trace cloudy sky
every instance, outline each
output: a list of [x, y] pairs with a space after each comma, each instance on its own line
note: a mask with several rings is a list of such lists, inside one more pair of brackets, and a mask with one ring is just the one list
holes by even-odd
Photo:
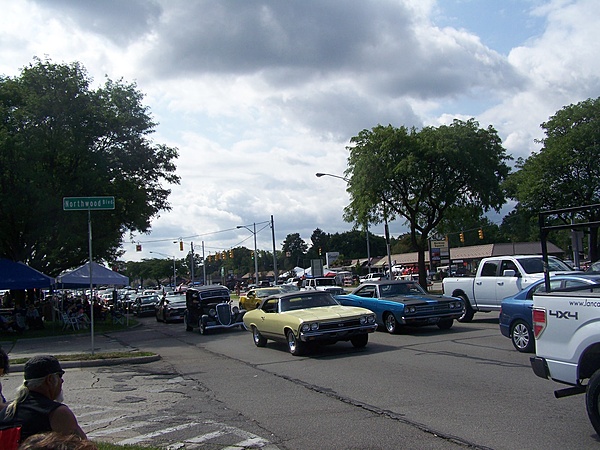
[[[256, 226], [259, 249], [273, 249], [269, 220], [273, 215], [277, 249], [288, 234], [297, 232], [307, 241], [316, 227], [328, 233], [348, 231], [352, 226], [342, 220], [342, 209], [348, 202], [344, 181], [331, 177], [316, 178], [317, 171], [341, 176], [346, 167], [350, 137], [379, 124], [410, 127], [437, 126], [453, 120], [475, 118], [482, 127], [495, 126], [509, 154], [516, 159], [539, 149], [540, 125], [563, 106], [600, 96], [600, 17], [596, 0], [123, 0], [0, 0], [0, 75], [15, 76], [37, 56], [59, 62], [79, 61], [98, 85], [108, 78], [136, 82], [158, 126], [153, 140], [179, 148], [178, 171], [183, 183], [172, 188], [171, 209], [153, 222], [152, 232], [124, 245], [126, 261], [161, 256], [153, 252], [183, 257], [174, 241], [182, 237], [188, 249], [191, 241], [199, 254], [203, 242], [206, 254], [242, 245], [253, 248], [253, 234], [237, 225]], [[405, 229], [399, 220], [389, 227], [395, 236]], [[372, 233], [383, 234], [383, 226], [373, 226]], [[142, 243], [143, 252], [135, 252], [135, 242]]]

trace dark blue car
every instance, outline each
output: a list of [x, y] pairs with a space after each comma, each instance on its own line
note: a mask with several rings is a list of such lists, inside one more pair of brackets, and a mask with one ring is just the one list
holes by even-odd
[[[506, 337], [510, 338], [516, 350], [520, 352], [535, 352], [535, 342], [532, 330], [532, 318], [533, 298], [534, 292], [545, 292], [545, 286], [544, 279], [536, 282], [513, 296], [502, 299], [499, 320], [500, 332]], [[581, 273], [572, 275], [558, 275], [551, 278], [550, 283], [551, 290], [555, 290], [584, 285], [600, 283], [600, 274], [590, 275]]]
[[382, 280], [366, 282], [360, 285], [349, 294], [334, 296], [342, 305], [351, 306], [357, 306], [369, 309], [376, 314], [376, 320], [379, 325], [384, 327], [390, 333], [397, 333], [402, 326], [418, 326], [435, 324], [441, 329], [449, 329], [453, 325], [453, 321], [461, 316], [464, 310], [464, 303], [462, 299], [429, 294], [415, 281], [398, 280], [394, 281]]

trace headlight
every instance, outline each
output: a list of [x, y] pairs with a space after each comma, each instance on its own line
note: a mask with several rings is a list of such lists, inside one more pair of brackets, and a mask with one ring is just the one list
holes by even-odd
[[368, 316], [368, 323], [370, 324], [374, 324], [376, 322], [376, 318], [375, 315], [370, 315], [372, 316]]
[[208, 313], [209, 316], [212, 317], [216, 317], [216, 310], [212, 308], [211, 308]]
[[409, 306], [405, 307], [405, 313], [410, 314], [412, 314], [416, 312], [416, 307], [414, 306]]
[[319, 325], [316, 321], [315, 323], [306, 323], [302, 324], [301, 329], [302, 332], [315, 331], [319, 329]]
[[360, 319], [360, 324], [362, 325], [366, 324], [368, 320], [367, 316], [361, 316]]

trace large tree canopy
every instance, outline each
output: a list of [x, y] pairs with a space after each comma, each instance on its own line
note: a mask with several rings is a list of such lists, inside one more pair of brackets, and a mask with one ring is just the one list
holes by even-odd
[[167, 201], [170, 192], [162, 183], [179, 184], [174, 161], [178, 155], [176, 149], [153, 143], [150, 136], [156, 126], [142, 102], [143, 95], [136, 89], [136, 85], [107, 80], [102, 87], [92, 91], [86, 71], [78, 63], [56, 64], [49, 61], [36, 60], [22, 70], [20, 77], [0, 77], [0, 256], [27, 262], [37, 269], [53, 274], [84, 262], [88, 256], [87, 211], [62, 211], [62, 197], [115, 196], [115, 210], [92, 212], [94, 258], [111, 261], [116, 258], [124, 235], [131, 231], [148, 232], [152, 218], [170, 207]]
[[[541, 141], [543, 148], [526, 159], [518, 159], [516, 166], [519, 170], [511, 175], [506, 183], [508, 191], [520, 204], [522, 208], [535, 214], [542, 210], [551, 210], [600, 203], [600, 97], [564, 107], [541, 126], [545, 131], [546, 137]], [[590, 258], [595, 261], [600, 256], [598, 242], [598, 229], [593, 229], [590, 238]], [[585, 217], [586, 221], [596, 221], [600, 220], [592, 211]]]
[[510, 170], [506, 163], [509, 159], [495, 130], [491, 127], [482, 130], [475, 120], [465, 121], [455, 120], [451, 125], [424, 128], [420, 131], [413, 129], [377, 126], [370, 130], [364, 130], [350, 140], [347, 176], [349, 180], [348, 189], [351, 199], [350, 203], [345, 209], [345, 220], [357, 223], [379, 223], [399, 217], [404, 218], [409, 225], [412, 244], [418, 251], [420, 284], [426, 285], [425, 251], [428, 247], [429, 236], [447, 212], [453, 208], [469, 208], [477, 214], [490, 209], [498, 210], [504, 202], [504, 195], [500, 186]]

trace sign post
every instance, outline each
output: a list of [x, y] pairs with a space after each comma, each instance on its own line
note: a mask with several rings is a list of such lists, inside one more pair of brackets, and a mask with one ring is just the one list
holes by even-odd
[[88, 210], [88, 239], [89, 261], [90, 301], [90, 316], [91, 322], [90, 326], [91, 338], [91, 354], [94, 355], [94, 320], [93, 295], [92, 266], [92, 237], [91, 214], [91, 210], [115, 210], [115, 198], [110, 196], [102, 196], [98, 197], [63, 197], [63, 211], [75, 211]]

